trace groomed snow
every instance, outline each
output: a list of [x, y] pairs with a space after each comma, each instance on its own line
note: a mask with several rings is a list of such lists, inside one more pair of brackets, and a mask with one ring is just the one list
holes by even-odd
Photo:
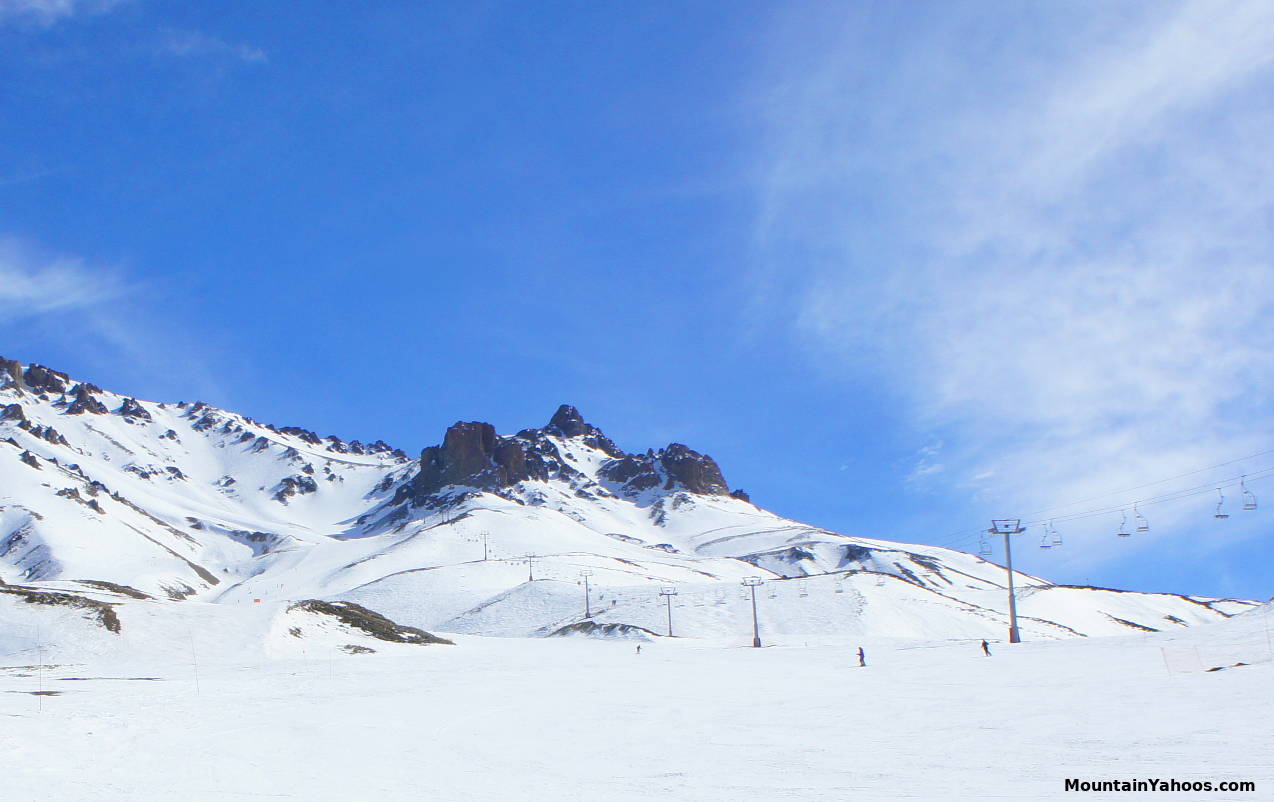
[[[353, 657], [339, 650], [340, 633], [297, 639], [278, 626], [281, 605], [165, 604], [140, 602], [119, 607], [123, 623], [147, 634], [138, 647], [90, 656], [43, 655], [58, 666], [39, 670], [35, 653], [9, 654], [0, 673], [0, 703], [7, 725], [0, 736], [0, 771], [6, 800], [47, 800], [561, 800], [1128, 799], [1136, 795], [1065, 793], [1064, 779], [1251, 780], [1258, 792], [1205, 795], [1216, 800], [1269, 799], [1274, 791], [1274, 731], [1270, 716], [1269, 606], [1218, 623], [1169, 633], [992, 645], [994, 657], [982, 657], [976, 641], [782, 637], [767, 649], [746, 648], [747, 638], [654, 640], [641, 644], [574, 638], [526, 639], [456, 636], [456, 646], [397, 646]], [[1252, 664], [1214, 672], [1194, 670], [1182, 655], [1194, 654], [1201, 669], [1216, 660]], [[865, 646], [869, 667], [857, 668], [853, 650]], [[1152, 798], [1199, 799], [1199, 794], [1154, 794]]]

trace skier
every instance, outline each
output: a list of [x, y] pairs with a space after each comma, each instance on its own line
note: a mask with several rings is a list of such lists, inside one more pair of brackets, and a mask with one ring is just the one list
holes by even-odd
[[639, 643], [636, 647], [636, 654], [640, 655], [641, 653], [641, 646]]
[[865, 667], [865, 654], [864, 649], [860, 646], [857, 651], [859, 662], [859, 667]]
[[981, 642], [981, 648], [985, 656], [991, 657], [988, 643], [984, 638]]

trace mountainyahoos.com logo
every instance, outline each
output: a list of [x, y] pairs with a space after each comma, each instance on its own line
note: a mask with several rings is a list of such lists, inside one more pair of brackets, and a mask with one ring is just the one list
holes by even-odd
[[1096, 792], [1255, 792], [1255, 783], [1251, 781], [1183, 781], [1174, 779], [1116, 780], [1093, 781], [1068, 778], [1065, 782], [1065, 791]]

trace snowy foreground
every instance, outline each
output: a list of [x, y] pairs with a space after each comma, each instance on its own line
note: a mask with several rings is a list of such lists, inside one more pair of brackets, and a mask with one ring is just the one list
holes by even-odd
[[[456, 645], [385, 645], [372, 654], [348, 654], [331, 646], [344, 636], [274, 639], [263, 648], [233, 643], [236, 626], [214, 624], [229, 606], [191, 604], [188, 634], [149, 651], [147, 656], [10, 653], [1, 672], [0, 774], [4, 800], [434, 799], [439, 800], [755, 800], [1137, 798], [1139, 794], [1065, 793], [1063, 780], [1253, 780], [1256, 792], [1146, 794], [1164, 799], [1274, 799], [1274, 731], [1268, 605], [1220, 623], [1166, 633], [993, 645], [994, 657], [983, 658], [975, 641], [867, 640], [868, 668], [857, 668], [853, 643], [789, 638], [765, 649], [745, 648], [746, 640], [661, 639], [637, 643], [576, 638], [521, 639], [455, 635]], [[1239, 662], [1251, 664], [1208, 673], [1202, 669]]]

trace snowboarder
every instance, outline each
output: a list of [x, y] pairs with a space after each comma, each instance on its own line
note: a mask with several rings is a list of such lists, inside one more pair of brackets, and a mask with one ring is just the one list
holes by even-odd
[[857, 651], [859, 662], [859, 667], [865, 667], [865, 654], [864, 649], [860, 646]]
[[988, 643], [984, 638], [981, 642], [981, 648], [985, 656], [991, 656]]

